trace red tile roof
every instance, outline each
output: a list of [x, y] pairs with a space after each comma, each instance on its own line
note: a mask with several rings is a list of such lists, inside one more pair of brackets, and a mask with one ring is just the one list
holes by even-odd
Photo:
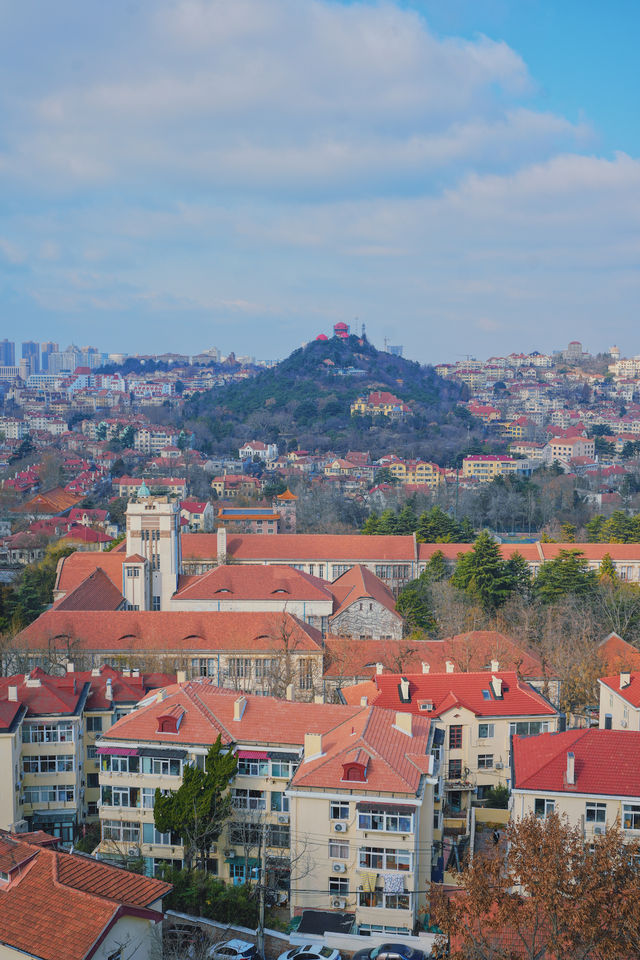
[[175, 597], [184, 600], [227, 600], [231, 599], [264, 600], [283, 600], [334, 601], [328, 583], [285, 565], [271, 566], [259, 565], [255, 566], [221, 565], [197, 577], [189, 577], [189, 581], [179, 589]]
[[124, 550], [114, 550], [109, 552], [97, 554], [82, 552], [76, 552], [67, 557], [60, 560], [58, 566], [55, 591], [68, 594], [77, 587], [92, 573], [99, 567], [120, 591], [123, 585], [123, 579], [122, 566], [125, 559], [126, 546], [123, 541]]
[[17, 702], [27, 707], [27, 716], [73, 715], [88, 692], [83, 682], [78, 680], [71, 674], [61, 677], [50, 676], [38, 667], [26, 675], [21, 674], [0, 678], [0, 701], [14, 702], [8, 700], [9, 687], [17, 687]]
[[610, 676], [600, 678], [600, 683], [617, 693], [632, 706], [636, 708], [640, 708], [640, 672], [629, 672], [630, 683], [622, 688], [621, 683], [621, 678], [620, 673]]
[[[326, 563], [338, 559], [366, 562], [370, 560], [395, 560], [409, 562], [414, 559], [413, 537], [397, 535], [385, 536], [377, 535], [289, 534], [270, 535], [262, 534], [234, 535], [227, 536], [227, 554], [239, 560], [260, 560], [307, 559]], [[213, 558], [217, 557], [217, 542], [215, 534], [182, 534], [183, 555], [185, 559]]]
[[55, 604], [55, 608], [59, 610], [116, 610], [123, 604], [124, 598], [120, 590], [99, 566], [87, 578]]
[[[502, 680], [502, 698], [496, 698], [491, 689], [492, 673], [398, 674], [383, 674], [372, 677], [378, 694], [370, 700], [374, 705], [424, 715], [419, 706], [419, 700], [429, 700], [433, 702], [434, 708], [428, 715], [434, 717], [457, 705], [468, 708], [477, 716], [495, 717], [530, 716], [554, 716], [558, 711], [527, 683], [520, 681], [514, 671], [500, 671], [492, 675]], [[347, 703], [359, 703], [362, 695], [369, 695], [371, 689], [370, 685], [357, 684], [350, 687], [343, 687], [341, 693]], [[403, 675], [409, 682], [410, 702], [403, 702], [400, 698], [399, 686]], [[487, 698], [482, 691], [490, 691]]]
[[332, 616], [336, 616], [348, 608], [351, 604], [364, 598], [375, 600], [401, 620], [400, 615], [396, 613], [396, 605], [394, 595], [388, 587], [366, 567], [358, 564], [343, 574], [331, 583], [331, 590], [336, 600], [336, 608]]
[[181, 652], [216, 650], [281, 650], [283, 642], [283, 631], [289, 637], [290, 650], [318, 652], [322, 645], [322, 636], [318, 630], [285, 612], [269, 613], [236, 612], [120, 611], [65, 611], [54, 608], [47, 611], [17, 635], [17, 642], [25, 648], [38, 650], [57, 646], [66, 649], [68, 637], [74, 638], [82, 650], [144, 651]]
[[608, 675], [618, 671], [633, 669], [640, 669], [640, 649], [625, 641], [617, 633], [612, 633], [598, 645], [598, 654], [603, 664], [603, 670]]
[[429, 759], [426, 755], [429, 741], [430, 721], [423, 717], [412, 719], [412, 735], [405, 734], [395, 726], [396, 712], [369, 706], [361, 709], [353, 719], [342, 723], [322, 736], [322, 756], [303, 761], [296, 772], [291, 787], [305, 788], [312, 787], [358, 789], [358, 782], [343, 780], [344, 764], [350, 760], [366, 765], [366, 780], [359, 788], [367, 792], [405, 792], [415, 795], [420, 785], [421, 775], [429, 769]]
[[19, 858], [24, 865], [7, 884], [0, 884], [0, 942], [24, 954], [46, 960], [82, 960], [92, 954], [104, 931], [122, 915], [141, 910], [153, 923], [161, 920], [161, 914], [147, 908], [170, 892], [171, 886], [161, 881], [133, 874], [78, 855], [62, 853], [36, 844], [30, 844], [5, 834], [0, 837], [0, 861]]
[[[608, 795], [640, 798], [640, 766], [637, 759], [640, 754], [640, 732], [590, 729], [582, 729], [553, 734], [513, 738], [514, 789], [544, 790], [593, 795]], [[573, 752], [575, 759], [575, 785], [566, 784], [567, 752]]]

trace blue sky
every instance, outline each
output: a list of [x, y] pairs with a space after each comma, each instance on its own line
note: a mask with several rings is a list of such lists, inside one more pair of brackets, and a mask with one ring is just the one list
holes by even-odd
[[407, 355], [427, 361], [524, 349], [553, 349], [577, 337], [594, 351], [617, 342], [628, 355], [640, 352], [637, 331], [640, 198], [637, 37], [640, 7], [630, 0], [422, 0], [374, 3], [315, 0], [120, 0], [59, 0], [55, 3], [0, 1], [0, 337], [68, 341], [130, 352], [203, 349], [211, 345], [276, 358], [340, 320], [365, 322], [372, 342], [402, 342]]

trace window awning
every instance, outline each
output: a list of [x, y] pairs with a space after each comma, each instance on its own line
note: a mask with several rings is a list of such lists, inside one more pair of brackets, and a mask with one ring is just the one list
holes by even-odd
[[268, 760], [269, 756], [267, 752], [262, 751], [250, 750], [241, 750], [236, 751], [236, 755], [239, 759], [256, 760]]
[[250, 857], [246, 858], [238, 855], [235, 855], [225, 859], [225, 863], [232, 864], [230, 865], [246, 864], [250, 869], [254, 868], [258, 866], [259, 861], [257, 857]]
[[76, 823], [76, 815], [75, 811], [61, 810], [48, 810], [46, 811], [37, 811], [33, 813], [31, 818], [34, 825], [66, 823]]
[[185, 759], [188, 755], [186, 750], [172, 749], [166, 749], [159, 746], [156, 748], [139, 748], [138, 753], [141, 757], [152, 757], [160, 759]]
[[284, 762], [299, 762], [301, 758], [300, 753], [268, 751], [269, 759]]
[[357, 802], [357, 811], [368, 812], [375, 810], [380, 810], [387, 814], [408, 815], [415, 813], [416, 808], [411, 806], [404, 806], [391, 803], [377, 802], [363, 802]]
[[138, 748], [110, 747], [97, 747], [97, 754], [101, 755], [126, 756], [138, 756]]

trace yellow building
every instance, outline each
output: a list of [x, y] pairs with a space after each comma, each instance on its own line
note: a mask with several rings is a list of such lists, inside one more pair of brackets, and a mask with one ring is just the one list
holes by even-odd
[[411, 414], [411, 408], [399, 398], [387, 391], [373, 391], [366, 397], [362, 396], [352, 403], [350, 409], [351, 415], [361, 415], [368, 414], [376, 416], [383, 415], [392, 418], [401, 418]]
[[498, 476], [511, 475], [528, 468], [528, 462], [505, 455], [472, 455], [464, 458], [463, 463], [463, 478], [474, 478], [482, 482], [489, 482]]

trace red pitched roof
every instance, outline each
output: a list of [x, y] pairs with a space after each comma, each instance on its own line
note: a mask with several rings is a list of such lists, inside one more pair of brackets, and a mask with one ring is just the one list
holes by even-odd
[[124, 598], [120, 590], [99, 566], [81, 583], [74, 589], [65, 595], [54, 607], [58, 610], [116, 610], [124, 602]]
[[[606, 795], [640, 797], [640, 767], [637, 762], [640, 751], [640, 732], [590, 729], [581, 729], [552, 734], [513, 738], [514, 789], [555, 791], [593, 795]], [[575, 785], [566, 784], [567, 752], [573, 752], [575, 759]]]
[[640, 670], [640, 649], [625, 641], [617, 633], [612, 633], [598, 645], [598, 654], [603, 664], [603, 670], [608, 676], [616, 671], [620, 671], [632, 669]]
[[337, 605], [332, 616], [336, 616], [344, 611], [353, 603], [364, 598], [374, 599], [400, 619], [400, 615], [396, 613], [396, 603], [393, 594], [389, 588], [364, 565], [355, 565], [331, 583], [331, 590], [336, 600]]
[[[413, 536], [305, 534], [280, 534], [276, 536], [263, 534], [234, 535], [227, 537], [227, 554], [239, 560], [290, 560], [307, 559], [326, 563], [332, 559], [359, 562], [382, 560], [411, 562], [414, 558]], [[182, 534], [183, 558], [188, 559], [213, 558], [217, 557], [217, 540], [215, 534]]]
[[[434, 708], [428, 715], [434, 717], [457, 705], [468, 708], [477, 716], [495, 717], [528, 716], [554, 716], [557, 712], [546, 699], [528, 684], [519, 680], [514, 671], [500, 671], [493, 675], [502, 680], [502, 696], [496, 699], [491, 688], [492, 673], [398, 674], [383, 674], [372, 677], [378, 693], [371, 701], [377, 706], [424, 715], [419, 706], [421, 700], [433, 701]], [[341, 689], [342, 694], [347, 703], [359, 703], [363, 692], [361, 683]], [[400, 699], [399, 685], [403, 675], [409, 682], [409, 703]], [[482, 691], [488, 691], [487, 697]]]
[[188, 582], [180, 587], [174, 597], [186, 600], [244, 599], [259, 600], [319, 600], [332, 601], [332, 593], [326, 582], [285, 565], [272, 566], [260, 565], [252, 566], [230, 565], [221, 565], [197, 577], [189, 577]]
[[17, 861], [22, 864], [8, 884], [0, 884], [0, 940], [17, 951], [44, 960], [83, 960], [90, 955], [106, 929], [123, 914], [142, 910], [149, 919], [157, 923], [162, 915], [147, 908], [170, 892], [171, 886], [161, 881], [141, 876], [77, 855], [64, 853], [36, 844], [28, 844], [19, 838], [3, 834], [0, 838], [0, 861]]
[[617, 693], [632, 706], [636, 708], [640, 708], [640, 672], [629, 672], [630, 684], [621, 687], [621, 677], [620, 673], [610, 676], [600, 678], [600, 683]]
[[61, 677], [54, 677], [45, 673], [41, 668], [37, 667], [27, 675], [21, 674], [0, 678], [0, 700], [8, 701], [9, 687], [17, 687], [17, 702], [26, 706], [28, 716], [71, 715], [75, 713], [81, 700], [86, 694], [85, 685], [71, 674]]
[[59, 561], [55, 587], [56, 591], [68, 594], [77, 587], [92, 573], [99, 567], [120, 591], [123, 585], [123, 579], [122, 566], [125, 559], [124, 551], [127, 545], [123, 543], [123, 550], [115, 550], [104, 553], [96, 554], [88, 552], [76, 552]]

